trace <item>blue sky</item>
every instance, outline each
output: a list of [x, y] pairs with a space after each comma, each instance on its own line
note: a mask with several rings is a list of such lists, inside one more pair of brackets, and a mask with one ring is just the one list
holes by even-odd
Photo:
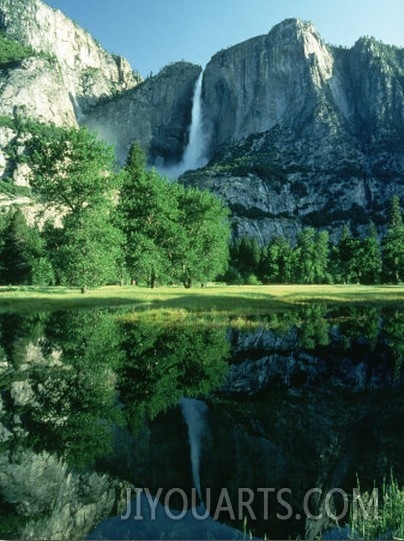
[[359, 36], [370, 35], [387, 43], [404, 46], [404, 0], [44, 0], [47, 4], [62, 11], [87, 30], [109, 51], [126, 57], [133, 67], [144, 76], [157, 72], [166, 64], [180, 60], [186, 60], [204, 66], [215, 52], [254, 36], [267, 33], [273, 26], [286, 18], [295, 17], [312, 21], [325, 41], [333, 44], [351, 46]]

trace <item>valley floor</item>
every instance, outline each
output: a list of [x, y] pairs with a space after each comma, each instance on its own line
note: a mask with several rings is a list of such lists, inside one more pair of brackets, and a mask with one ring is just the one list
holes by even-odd
[[140, 309], [153, 309], [184, 310], [190, 312], [213, 312], [245, 315], [252, 314], [267, 313], [275, 309], [310, 303], [357, 303], [400, 304], [404, 303], [404, 285], [394, 286], [387, 285], [373, 286], [351, 285], [280, 285], [258, 286], [230, 286], [213, 284], [202, 288], [186, 289], [178, 286], [157, 288], [153, 289], [134, 286], [112, 286], [93, 289], [83, 295], [79, 290], [59, 287], [0, 287], [0, 312], [9, 311], [30, 311], [53, 310], [80, 307], [107, 307], [130, 305]]

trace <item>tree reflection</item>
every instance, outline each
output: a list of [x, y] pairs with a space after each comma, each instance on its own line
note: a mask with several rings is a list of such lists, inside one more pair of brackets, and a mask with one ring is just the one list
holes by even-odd
[[[13, 340], [7, 339], [8, 360], [13, 369], [8, 372], [8, 385], [3, 394], [13, 415], [18, 414], [21, 425], [19, 442], [25, 433], [25, 444], [37, 450], [55, 451], [76, 465], [84, 465], [92, 462], [110, 447], [112, 440], [111, 427], [122, 418], [116, 399], [116, 384], [115, 371], [122, 360], [122, 353], [120, 347], [119, 329], [112, 314], [101, 310], [86, 311], [71, 311], [49, 314], [43, 325], [41, 339], [36, 339], [32, 331], [22, 335], [20, 331]], [[27, 349], [34, 344], [36, 348], [34, 357]]]
[[119, 385], [122, 400], [127, 408], [127, 417], [133, 429], [146, 418], [152, 419], [170, 406], [174, 405], [184, 396], [206, 395], [221, 384], [227, 369], [226, 360], [229, 356], [230, 348], [225, 329], [200, 327], [196, 325], [171, 325], [167, 327], [158, 325], [125, 323], [123, 327], [124, 335], [125, 363], [119, 374]]
[[397, 381], [401, 376], [403, 364], [404, 350], [404, 343], [403, 339], [404, 333], [404, 313], [397, 310], [393, 310], [389, 311], [386, 311], [384, 315], [383, 326], [383, 331], [387, 342], [393, 353], [393, 361], [394, 365], [393, 367], [394, 377]]

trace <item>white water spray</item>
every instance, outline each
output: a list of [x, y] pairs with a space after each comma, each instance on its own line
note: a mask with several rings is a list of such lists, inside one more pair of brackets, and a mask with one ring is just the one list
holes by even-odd
[[207, 405], [203, 402], [195, 399], [183, 398], [181, 401], [182, 414], [188, 428], [188, 435], [190, 450], [192, 473], [194, 485], [200, 501], [203, 502], [201, 487], [200, 470], [201, 448], [202, 440], [207, 428], [205, 414], [207, 410]]
[[184, 153], [182, 164], [187, 169], [196, 169], [205, 165], [207, 161], [206, 155], [206, 140], [203, 128], [202, 107], [202, 87], [203, 73], [202, 71], [195, 85], [192, 110], [192, 119], [189, 136], [189, 141]]
[[188, 170], [197, 169], [204, 166], [208, 162], [207, 151], [208, 137], [204, 129], [203, 122], [202, 91], [203, 70], [195, 84], [192, 106], [191, 121], [189, 132], [189, 140], [184, 152], [182, 160], [178, 164], [168, 167], [159, 168], [160, 172], [169, 176], [169, 177], [176, 178], [184, 172]]

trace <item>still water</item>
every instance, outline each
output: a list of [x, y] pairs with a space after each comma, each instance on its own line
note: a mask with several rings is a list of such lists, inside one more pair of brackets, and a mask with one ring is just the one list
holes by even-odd
[[347, 522], [354, 488], [364, 491], [379, 488], [391, 473], [403, 484], [403, 386], [404, 314], [395, 308], [310, 305], [243, 322], [216, 319], [169, 321], [139, 317], [135, 311], [98, 309], [0, 316], [0, 538], [5, 539], [213, 539], [341, 537]]

